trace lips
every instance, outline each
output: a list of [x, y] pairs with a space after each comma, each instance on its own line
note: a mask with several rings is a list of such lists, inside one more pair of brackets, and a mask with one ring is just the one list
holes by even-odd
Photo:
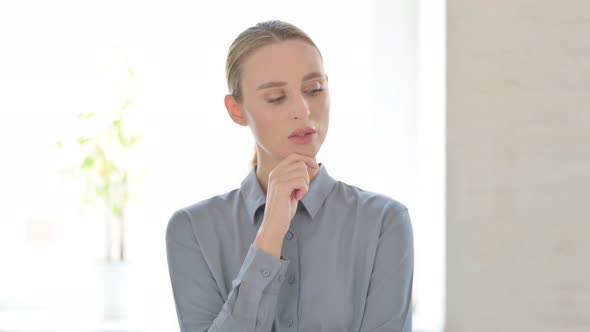
[[315, 129], [314, 129], [310, 127], [304, 127], [306, 128], [301, 128], [294, 131], [293, 131], [289, 137], [289, 138], [300, 135], [314, 133], [316, 132]]

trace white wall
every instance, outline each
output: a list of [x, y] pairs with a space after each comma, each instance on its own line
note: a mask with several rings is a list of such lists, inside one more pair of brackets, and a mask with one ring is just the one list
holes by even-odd
[[590, 1], [520, 1], [506, 0], [494, 1], [448, 0], [448, 124], [447, 128], [448, 188], [447, 332], [570, 331], [590, 331], [590, 240], [590, 55]]

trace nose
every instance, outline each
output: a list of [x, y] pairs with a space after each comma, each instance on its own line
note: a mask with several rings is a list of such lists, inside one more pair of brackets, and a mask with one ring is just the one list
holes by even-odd
[[293, 110], [293, 115], [295, 119], [301, 118], [303, 117], [307, 117], [310, 113], [308, 102], [306, 98], [300, 93], [299, 93], [297, 98], [295, 98], [295, 102], [292, 106]]

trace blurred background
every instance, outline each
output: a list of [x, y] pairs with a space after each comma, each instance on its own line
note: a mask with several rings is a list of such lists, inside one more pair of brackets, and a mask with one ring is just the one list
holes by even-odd
[[303, 1], [281, 3], [276, 1], [38, 1], [0, 1], [0, 327], [1, 331], [178, 331], [165, 256], [164, 230], [175, 209], [236, 188], [246, 175], [255, 143], [248, 128], [235, 125], [224, 110], [223, 97], [227, 92], [224, 68], [228, 46], [241, 31], [262, 20], [279, 19], [293, 23], [308, 33], [322, 51], [331, 89], [330, 132], [317, 158], [336, 179], [393, 197], [409, 207], [415, 235], [414, 331], [590, 331], [589, 205], [590, 189], [590, 38], [590, 2], [580, 1], [493, 1], [441, 0]]

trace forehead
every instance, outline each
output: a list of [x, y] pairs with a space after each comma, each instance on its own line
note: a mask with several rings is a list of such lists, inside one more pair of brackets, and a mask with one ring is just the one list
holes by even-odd
[[311, 72], [317, 72], [324, 73], [321, 56], [314, 46], [305, 41], [294, 39], [275, 43], [267, 45], [255, 51], [246, 58], [242, 65], [242, 77], [244, 88], [249, 89], [255, 88], [255, 85], [271, 81], [281, 81], [295, 83], [299, 82], [303, 77]]

